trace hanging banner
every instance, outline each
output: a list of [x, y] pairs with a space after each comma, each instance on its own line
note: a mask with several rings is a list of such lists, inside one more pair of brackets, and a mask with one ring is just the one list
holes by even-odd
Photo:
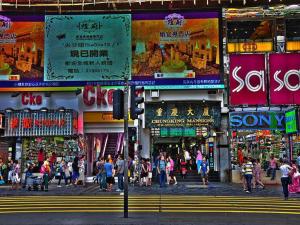
[[175, 13], [161, 12], [159, 13], [139, 13], [133, 14], [132, 29], [132, 81], [141, 83], [138, 85], [149, 85], [153, 86], [164, 85], [176, 86], [181, 85], [181, 87], [192, 85], [196, 88], [224, 88], [220, 62], [219, 18], [220, 14], [217, 12], [185, 12]]
[[12, 136], [16, 137], [29, 136], [56, 136], [60, 135], [64, 136], [69, 135], [73, 135], [77, 133], [78, 123], [77, 114], [74, 110], [58, 111], [51, 110], [46, 112], [40, 111], [27, 111], [29, 112], [22, 111], [18, 111], [6, 112], [5, 115], [6, 120], [5, 127], [5, 136]]
[[263, 54], [234, 54], [230, 56], [230, 105], [267, 105], [267, 97], [265, 67], [265, 58]]
[[44, 77], [45, 81], [95, 81], [118, 80], [124, 80], [124, 76], [130, 78], [131, 72], [131, 15], [127, 14], [109, 14], [105, 15], [47, 15], [45, 18], [45, 64]]
[[294, 53], [292, 54], [288, 53], [283, 54], [270, 54], [269, 57], [270, 84], [270, 104], [300, 104], [300, 53]]

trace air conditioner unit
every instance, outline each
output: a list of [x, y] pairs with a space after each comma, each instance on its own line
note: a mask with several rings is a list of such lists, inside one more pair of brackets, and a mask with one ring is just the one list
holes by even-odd
[[150, 92], [151, 98], [159, 98], [159, 90], [151, 90]]

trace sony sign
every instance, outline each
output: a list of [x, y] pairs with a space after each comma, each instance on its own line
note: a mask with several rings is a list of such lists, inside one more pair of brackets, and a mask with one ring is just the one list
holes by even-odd
[[248, 130], [252, 129], [257, 130], [284, 130], [285, 128], [285, 113], [281, 111], [266, 111], [262, 112], [256, 111], [251, 111], [247, 112], [243, 111], [244, 112], [234, 112], [230, 113], [230, 128], [234, 130]]

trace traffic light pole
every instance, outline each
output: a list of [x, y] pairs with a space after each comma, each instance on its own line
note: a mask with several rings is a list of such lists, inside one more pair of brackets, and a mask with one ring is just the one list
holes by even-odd
[[124, 218], [128, 218], [128, 145], [129, 141], [128, 132], [128, 93], [129, 91], [128, 78], [125, 78], [124, 95], [124, 133], [125, 137], [124, 144], [124, 160], [125, 164], [124, 169]]

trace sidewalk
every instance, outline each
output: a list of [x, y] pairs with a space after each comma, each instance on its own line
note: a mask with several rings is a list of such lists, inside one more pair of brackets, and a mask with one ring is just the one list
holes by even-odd
[[[191, 195], [214, 196], [245, 196], [268, 197], [282, 197], [282, 191], [281, 186], [277, 185], [272, 185], [266, 186], [266, 189], [254, 189], [252, 193], [247, 193], [243, 191], [242, 186], [238, 184], [218, 183], [211, 183], [207, 186], [204, 186], [199, 183], [193, 183], [189, 182], [187, 183], [179, 183], [176, 185], [168, 186], [164, 188], [160, 188], [158, 184], [154, 184], [153, 186], [149, 187], [142, 187], [129, 185], [129, 194], [140, 195]], [[11, 196], [46, 195], [72, 195], [118, 195], [121, 193], [116, 192], [117, 184], [114, 185], [112, 192], [106, 192], [100, 191], [98, 185], [89, 183], [86, 187], [80, 186], [65, 186], [59, 187], [55, 184], [50, 184], [48, 192], [36, 191], [28, 191], [27, 189], [11, 190], [11, 186], [0, 186], [0, 196]], [[291, 197], [300, 198], [300, 194], [291, 194], [290, 198]]]

